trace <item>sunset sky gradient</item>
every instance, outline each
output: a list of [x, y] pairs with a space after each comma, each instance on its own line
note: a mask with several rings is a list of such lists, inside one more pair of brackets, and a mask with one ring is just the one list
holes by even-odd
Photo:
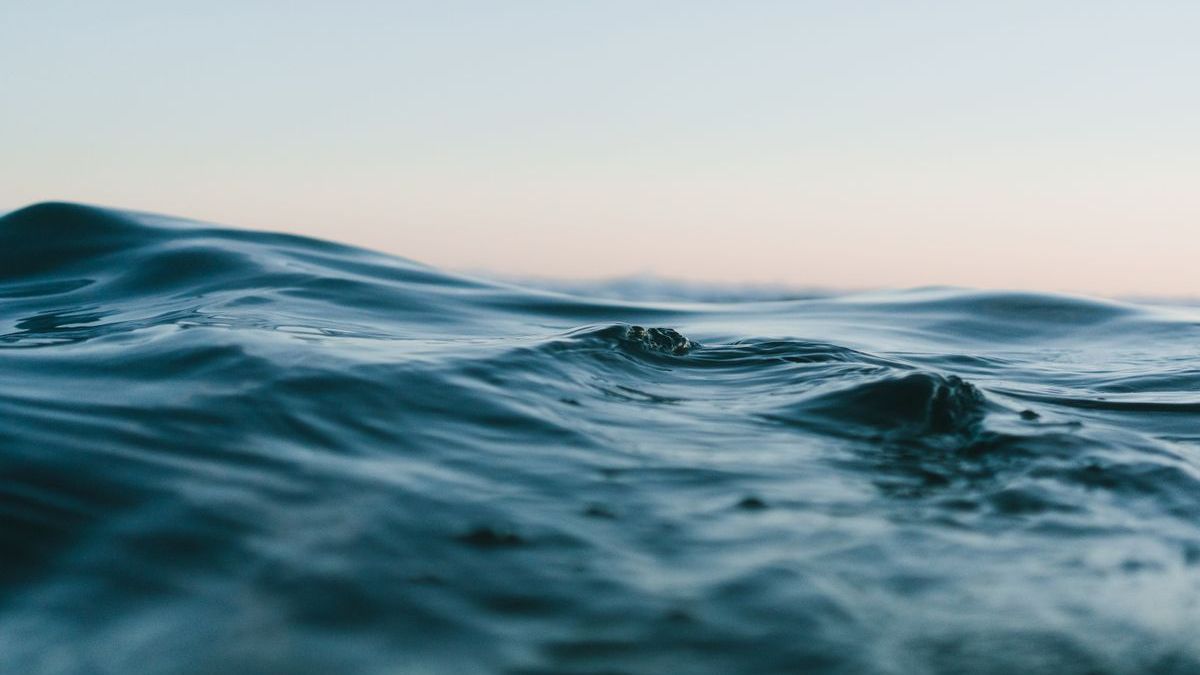
[[1200, 2], [610, 2], [82, 3], [16, 1], [0, 5], [0, 212], [51, 198], [162, 212], [243, 227], [293, 232], [372, 247], [443, 267], [516, 275], [587, 278], [643, 273], [686, 279], [850, 288], [952, 285], [1166, 296], [1200, 296]]

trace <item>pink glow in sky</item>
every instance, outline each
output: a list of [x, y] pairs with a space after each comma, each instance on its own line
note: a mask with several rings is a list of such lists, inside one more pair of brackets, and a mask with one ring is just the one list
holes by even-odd
[[604, 277], [641, 273], [700, 280], [768, 282], [850, 288], [944, 284], [1116, 294], [1200, 295], [1200, 87], [1199, 4], [1080, 2], [653, 3], [334, 3], [277, 10], [265, 3], [216, 3], [201, 12], [147, 2], [105, 7], [49, 2], [8, 4], [0, 11], [1, 109], [0, 211], [50, 199], [82, 201], [341, 240], [446, 267], [533, 276]]

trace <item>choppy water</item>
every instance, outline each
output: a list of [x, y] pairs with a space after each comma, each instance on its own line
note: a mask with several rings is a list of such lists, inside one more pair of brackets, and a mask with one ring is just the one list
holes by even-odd
[[1200, 311], [1055, 296], [938, 289], [806, 300], [723, 304], [606, 301], [479, 282], [380, 254], [297, 237], [226, 230], [158, 217], [65, 205], [42, 205], [11, 213], [0, 227], [0, 673], [1197, 673], [1200, 666]]

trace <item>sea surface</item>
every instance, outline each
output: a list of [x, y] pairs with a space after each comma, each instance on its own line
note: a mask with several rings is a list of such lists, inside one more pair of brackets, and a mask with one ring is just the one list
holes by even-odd
[[388, 255], [300, 237], [228, 229], [158, 216], [64, 204], [42, 204], [0, 218], [0, 674], [499, 673], [1200, 674], [1200, 309], [1054, 295], [937, 288], [813, 298], [706, 302], [694, 292], [652, 300], [538, 290], [460, 276]]

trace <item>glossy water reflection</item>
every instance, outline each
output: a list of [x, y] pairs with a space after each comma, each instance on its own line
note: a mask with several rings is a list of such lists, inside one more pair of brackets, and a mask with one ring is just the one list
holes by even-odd
[[733, 304], [593, 299], [462, 278], [375, 253], [295, 237], [223, 230], [152, 216], [49, 203], [9, 214], [0, 224], [0, 669], [19, 673], [412, 672], [607, 673], [1194, 673], [1200, 662], [1200, 312], [1058, 296], [943, 289]]

